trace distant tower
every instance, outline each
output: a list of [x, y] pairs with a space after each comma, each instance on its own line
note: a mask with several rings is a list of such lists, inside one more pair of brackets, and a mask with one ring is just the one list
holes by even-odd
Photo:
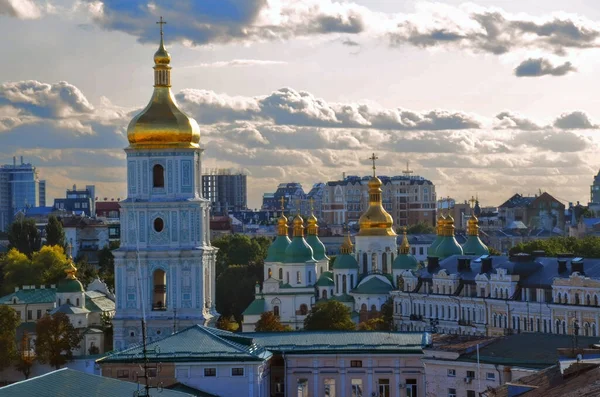
[[181, 328], [197, 324], [209, 324], [216, 319], [215, 302], [215, 261], [217, 249], [210, 245], [209, 217], [209, 202], [201, 197], [201, 164], [200, 133], [198, 124], [179, 109], [171, 92], [171, 57], [164, 47], [161, 17], [161, 37], [159, 49], [154, 56], [154, 91], [149, 105], [130, 122], [127, 130], [129, 147], [125, 149], [127, 157], [127, 199], [121, 201], [121, 248], [115, 252], [115, 280], [116, 314], [113, 320], [115, 349], [122, 349], [141, 340], [141, 317], [146, 316], [147, 334], [150, 339], [171, 334], [174, 322]]

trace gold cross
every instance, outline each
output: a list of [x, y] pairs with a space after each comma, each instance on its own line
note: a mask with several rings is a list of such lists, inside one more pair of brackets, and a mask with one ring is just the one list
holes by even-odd
[[373, 177], [377, 176], [376, 175], [376, 169], [375, 160], [379, 159], [378, 158], [375, 154], [374, 152], [369, 159], [370, 160], [371, 160], [373, 164], [372, 169], [373, 167]]
[[282, 215], [285, 207], [285, 197], [283, 196], [281, 196], [280, 200], [282, 213]]
[[161, 38], [163, 35], [163, 25], [167, 23], [168, 22], [164, 21], [162, 16], [160, 16], [160, 20], [157, 22], [155, 23], [160, 25], [160, 30]]
[[311, 212], [314, 211], [314, 199], [311, 197], [309, 200], [310, 204], [310, 208]]
[[469, 200], [471, 204], [471, 207], [474, 207], [474, 202], [475, 204], [476, 200], [473, 195], [470, 200]]

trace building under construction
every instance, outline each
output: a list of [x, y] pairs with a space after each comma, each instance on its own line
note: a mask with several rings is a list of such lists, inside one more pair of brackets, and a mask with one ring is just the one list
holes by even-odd
[[227, 215], [229, 212], [247, 210], [247, 176], [242, 170], [222, 169], [205, 169], [202, 174], [202, 185], [203, 197], [211, 201], [212, 204], [211, 215]]

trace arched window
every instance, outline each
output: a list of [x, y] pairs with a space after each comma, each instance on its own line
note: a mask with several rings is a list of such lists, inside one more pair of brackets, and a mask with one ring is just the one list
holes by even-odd
[[387, 253], [383, 253], [382, 256], [382, 269], [383, 273], [387, 273], [388, 272], [387, 265]]
[[566, 323], [563, 319], [562, 326], [562, 333], [566, 335], [567, 333], [566, 327]]
[[580, 304], [579, 299], [579, 294], [577, 293], [575, 293], [575, 305], [579, 305]]
[[335, 284], [336, 294], [340, 293], [339, 292], [340, 279], [339, 274], [336, 274], [336, 279]]
[[592, 329], [591, 336], [595, 337], [597, 336], [596, 331], [596, 324], [594, 323], [592, 323], [591, 327]]
[[372, 312], [376, 312], [377, 311], [376, 307], [377, 306], [373, 304], [372, 306], [371, 304], [371, 310]]
[[62, 304], [61, 300], [59, 297], [58, 304], [60, 307]]
[[494, 297], [497, 298], [498, 298], [498, 290], [499, 289], [495, 288]]
[[589, 323], [585, 322], [587, 323], [584, 323], [584, 336], [589, 336], [589, 331], [590, 331], [589, 327]]
[[297, 271], [297, 284], [301, 284], [301, 272], [299, 271]]
[[328, 295], [327, 297], [327, 291], [325, 288], [322, 292], [322, 299], [327, 299]]
[[280, 313], [279, 306], [277, 305], [273, 307], [273, 314], [278, 317], [279, 317]]
[[300, 315], [307, 315], [308, 311], [307, 305], [305, 304], [301, 304], [300, 307]]
[[165, 310], [167, 306], [166, 303], [166, 296], [167, 298], [166, 289], [167, 284], [166, 279], [166, 275], [165, 271], [158, 269], [153, 272], [153, 310]]
[[377, 257], [376, 253], [372, 253], [371, 258], [372, 263], [371, 264], [371, 271], [375, 272], [376, 271], [378, 270], [377, 261]]
[[76, 298], [76, 306], [79, 307], [80, 305], [80, 299], [78, 298]]
[[278, 272], [279, 278], [279, 280], [283, 280], [283, 270], [281, 267]]
[[564, 293], [564, 303], [567, 304], [569, 303], [569, 301], [567, 293]]
[[366, 274], [368, 273], [368, 257], [367, 253], [363, 253], [363, 273]]
[[348, 276], [344, 275], [342, 277], [342, 293], [346, 293], [347, 291], [347, 277]]
[[354, 288], [354, 276], [352, 273], [350, 276], [350, 288]]
[[391, 261], [393, 264], [394, 260], [394, 254], [392, 251], [391, 256]]
[[493, 327], [497, 327], [497, 316], [495, 313], [493, 316]]
[[270, 268], [268, 268], [268, 278], [271, 278], [272, 276], [272, 269]]
[[153, 174], [152, 172], [153, 178], [153, 187], [156, 188], [164, 188], [164, 169], [162, 165], [158, 164], [157, 164], [153, 166]]
[[361, 311], [367, 311], [367, 305], [363, 303], [361, 306]]
[[591, 296], [588, 294], [586, 297], [586, 304], [587, 306], [591, 306]]
[[598, 306], [598, 297], [596, 294], [594, 297], [594, 306]]

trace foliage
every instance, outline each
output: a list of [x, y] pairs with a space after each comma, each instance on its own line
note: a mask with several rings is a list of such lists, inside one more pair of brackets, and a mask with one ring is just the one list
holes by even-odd
[[307, 330], [355, 330], [355, 325], [351, 318], [351, 313], [349, 308], [342, 303], [334, 300], [329, 300], [315, 305], [307, 316], [304, 321], [304, 328]]
[[275, 315], [271, 310], [267, 312], [263, 312], [260, 317], [256, 324], [255, 329], [258, 332], [275, 332], [290, 331], [293, 329], [289, 326], [284, 326], [280, 321], [279, 317]]
[[562, 253], [571, 253], [577, 256], [592, 258], [600, 258], [600, 237], [588, 236], [583, 238], [567, 237], [554, 237], [547, 239], [540, 239], [518, 244], [510, 249], [510, 254], [521, 253], [519, 252], [530, 253], [534, 251], [543, 250], [546, 256], [556, 256]]
[[104, 342], [105, 351], [109, 351], [113, 350], [113, 332], [112, 317], [107, 313], [102, 313], [101, 315], [102, 329], [104, 334], [104, 338], [105, 344]]
[[0, 371], [12, 365], [12, 364], [18, 356], [15, 342], [16, 338], [16, 329], [20, 323], [20, 319], [15, 310], [10, 307], [2, 304], [0, 307]]
[[263, 264], [266, 256], [268, 248], [272, 241], [264, 237], [251, 238], [245, 235], [239, 234], [229, 234], [212, 241], [212, 245], [220, 249], [217, 254], [216, 267], [216, 273], [217, 277], [224, 272], [227, 267], [233, 264], [240, 265]]
[[62, 246], [43, 246], [40, 251], [33, 254], [31, 261], [33, 267], [42, 271], [42, 279], [40, 284], [56, 284], [61, 280], [65, 278], [65, 270], [68, 265], [68, 261]]
[[106, 284], [111, 291], [114, 291], [114, 256], [111, 248], [106, 246], [98, 252], [99, 276]]
[[95, 266], [88, 263], [85, 257], [78, 260], [75, 266], [77, 269], [77, 277], [84, 287], [88, 285], [99, 276], [99, 273]]
[[389, 297], [381, 306], [381, 317], [383, 321], [384, 326], [383, 330], [392, 331], [396, 331], [396, 328], [393, 317], [393, 311], [394, 305], [393, 298]]
[[21, 218], [11, 224], [8, 233], [8, 239], [10, 244], [10, 248], [15, 248], [29, 257], [41, 247], [41, 237], [34, 220], [30, 218]]
[[423, 222], [409, 226], [407, 229], [407, 234], [431, 234], [435, 233], [435, 230], [433, 226], [427, 223]]
[[15, 365], [15, 369], [20, 372], [24, 375], [25, 379], [29, 378], [34, 361], [34, 356], [30, 350], [29, 345], [30, 340], [27, 332], [24, 332], [22, 339], [21, 337], [20, 347]]
[[358, 330], [363, 331], [385, 331], [389, 330], [387, 326], [384, 321], [383, 317], [376, 317], [360, 323], [358, 325]]
[[251, 265], [230, 265], [217, 277], [216, 284], [216, 307], [218, 312], [223, 316], [228, 317], [233, 316], [237, 321], [241, 321], [243, 310], [253, 301], [256, 282], [262, 279], [264, 266], [262, 265], [249, 264]]
[[48, 219], [48, 223], [45, 228], [46, 234], [46, 245], [52, 246], [53, 245], [57, 245], [62, 247], [66, 247], [66, 241], [65, 234], [62, 223], [54, 215], [50, 215]]
[[35, 349], [37, 358], [40, 363], [47, 363], [56, 369], [58, 369], [73, 358], [73, 354], [72, 350], [79, 347], [82, 337], [76, 329], [72, 325], [67, 315], [63, 313], [56, 313], [52, 315], [47, 314], [36, 322], [36, 332]]
[[227, 331], [234, 332], [238, 331], [239, 327], [239, 323], [235, 321], [234, 317], [230, 317], [220, 316], [216, 324], [218, 329], [226, 330]]
[[489, 254], [493, 256], [500, 256], [503, 254], [500, 251], [492, 247], [488, 246]]

